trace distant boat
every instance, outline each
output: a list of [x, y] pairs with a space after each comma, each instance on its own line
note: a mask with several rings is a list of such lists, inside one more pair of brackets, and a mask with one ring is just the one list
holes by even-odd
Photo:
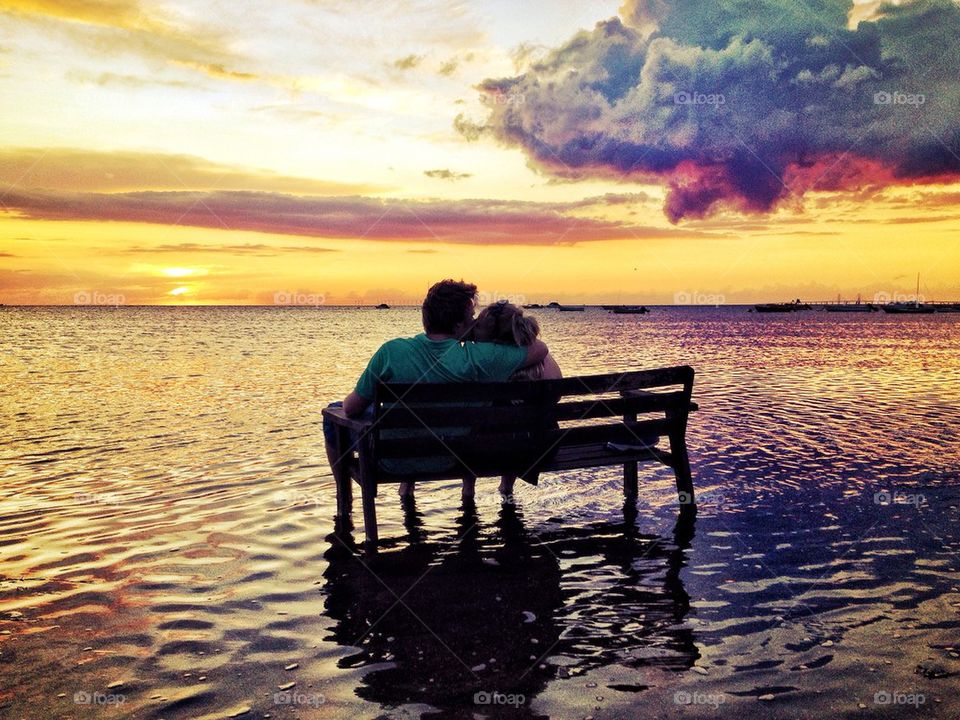
[[615, 314], [645, 314], [649, 313], [648, 307], [642, 306], [632, 306], [628, 305], [626, 306], [611, 306], [611, 312]]
[[882, 307], [883, 311], [890, 314], [932, 314], [938, 311], [934, 306], [917, 303], [891, 303]]
[[540, 304], [536, 303], [531, 303], [533, 304], [526, 304], [522, 305], [523, 308], [528, 309], [540, 309], [544, 307]]
[[811, 309], [810, 305], [802, 302], [798, 299], [791, 303], [771, 303], [755, 305], [756, 311], [760, 313], [786, 313]]
[[563, 312], [581, 312], [585, 310], [585, 305], [561, 305], [557, 304], [557, 309]]
[[547, 307], [555, 308], [559, 308], [561, 304], [556, 301], [551, 301], [548, 305]]
[[375, 308], [380, 310], [385, 309], [390, 309], [390, 306], [386, 303], [381, 303], [375, 306]]
[[915, 298], [915, 302], [893, 302], [883, 306], [883, 312], [891, 314], [932, 314], [937, 311], [934, 305], [921, 304], [919, 291], [920, 285], [920, 276], [918, 272]]
[[862, 303], [860, 297], [853, 303], [846, 303], [839, 301], [839, 295], [837, 304], [828, 304], [823, 307], [828, 312], [873, 312], [880, 311], [878, 307], [871, 303]]

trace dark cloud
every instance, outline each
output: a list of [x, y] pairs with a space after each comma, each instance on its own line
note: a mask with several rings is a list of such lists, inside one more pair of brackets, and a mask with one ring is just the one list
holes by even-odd
[[235, 191], [181, 192], [74, 193], [43, 191], [29, 192], [11, 191], [2, 199], [5, 205], [30, 219], [142, 222], [330, 238], [396, 240], [420, 240], [450, 243], [529, 245], [570, 244], [594, 240], [699, 237], [714, 237], [710, 233], [640, 226], [567, 214], [580, 207], [580, 203], [545, 203], [493, 200], [441, 200], [409, 201], [363, 197], [308, 197], [276, 193]]
[[788, 199], [796, 203], [808, 190], [840, 190], [952, 181], [960, 178], [960, 6], [952, 0], [905, 0], [900, 5], [882, 4], [851, 30], [852, 0], [719, 0], [710, 3], [673, 0], [627, 0], [620, 17], [606, 20], [531, 63], [526, 71], [514, 77], [487, 80], [479, 87], [489, 113], [481, 124], [459, 117], [455, 126], [468, 138], [488, 136], [524, 150], [535, 168], [553, 177], [570, 179], [603, 178], [665, 183], [668, 191], [664, 210], [671, 221], [706, 216], [724, 207], [747, 213], [767, 212]]

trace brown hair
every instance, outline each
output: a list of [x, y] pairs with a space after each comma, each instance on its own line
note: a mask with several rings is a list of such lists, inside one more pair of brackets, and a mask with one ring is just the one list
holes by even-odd
[[473, 284], [449, 279], [445, 279], [431, 286], [422, 304], [422, 319], [424, 327], [427, 333], [453, 334], [457, 325], [467, 319], [468, 314], [472, 315], [472, 311], [477, 292], [477, 286]]

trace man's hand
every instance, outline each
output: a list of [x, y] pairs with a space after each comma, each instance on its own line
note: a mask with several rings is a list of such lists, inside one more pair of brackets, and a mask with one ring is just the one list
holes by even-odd
[[361, 416], [371, 402], [360, 395], [356, 391], [352, 391], [343, 401], [343, 408], [345, 413], [348, 417], [355, 418]]
[[536, 339], [531, 345], [527, 346], [527, 354], [521, 366], [524, 368], [539, 364], [547, 357], [549, 350], [547, 346], [542, 340]]

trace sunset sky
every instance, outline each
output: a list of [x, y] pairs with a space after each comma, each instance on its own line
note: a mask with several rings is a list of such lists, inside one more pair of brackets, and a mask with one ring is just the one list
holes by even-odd
[[960, 5], [954, 0], [907, 0], [894, 4], [816, 0], [693, 3], [676, 0], [392, 0], [168, 1], [0, 0], [0, 303], [73, 304], [77, 297], [121, 297], [126, 304], [271, 304], [293, 296], [322, 297], [327, 304], [419, 302], [430, 283], [443, 277], [469, 278], [488, 296], [532, 301], [680, 303], [692, 296], [722, 296], [727, 303], [913, 293], [918, 272], [926, 299], [960, 299]]

